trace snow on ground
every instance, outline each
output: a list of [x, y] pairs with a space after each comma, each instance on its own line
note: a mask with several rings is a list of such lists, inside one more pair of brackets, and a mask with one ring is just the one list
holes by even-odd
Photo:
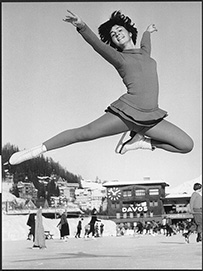
[[[3, 241], [10, 240], [26, 240], [29, 232], [29, 226], [27, 226], [27, 222], [29, 215], [10, 215], [2, 214], [2, 239]], [[59, 230], [57, 226], [60, 220], [61, 219], [51, 219], [43, 217], [43, 220], [44, 230], [50, 231], [50, 233], [54, 234], [53, 238], [55, 239], [59, 239], [60, 238], [60, 234]], [[101, 221], [104, 225], [104, 229], [103, 236], [116, 236], [116, 225], [113, 221], [107, 220], [101, 220], [100, 225]], [[79, 218], [68, 218], [68, 221], [70, 229], [70, 238], [75, 236], [77, 225]], [[83, 221], [82, 222], [83, 228], [81, 233], [81, 237], [85, 236], [84, 235], [84, 229], [85, 225], [89, 223], [91, 218], [92, 217], [85, 217]]]

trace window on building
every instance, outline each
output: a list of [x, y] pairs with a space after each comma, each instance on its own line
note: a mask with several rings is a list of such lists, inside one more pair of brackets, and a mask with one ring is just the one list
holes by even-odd
[[119, 219], [120, 219], [120, 213], [116, 213], [116, 218]]
[[135, 195], [138, 196], [145, 196], [145, 189], [139, 189], [135, 190]]
[[123, 197], [131, 197], [132, 195], [132, 191], [130, 190], [124, 190], [123, 193]]
[[123, 213], [123, 218], [127, 218], [127, 213]]
[[133, 213], [130, 212], [129, 215], [130, 218], [133, 218]]
[[157, 188], [152, 188], [154, 189], [149, 189], [149, 195], [159, 195], [159, 189]]
[[157, 207], [158, 205], [158, 201], [150, 201], [149, 204], [150, 207]]
[[150, 217], [153, 217], [153, 212], [150, 212]]
[[120, 203], [118, 202], [112, 202], [111, 205], [112, 209], [120, 209]]

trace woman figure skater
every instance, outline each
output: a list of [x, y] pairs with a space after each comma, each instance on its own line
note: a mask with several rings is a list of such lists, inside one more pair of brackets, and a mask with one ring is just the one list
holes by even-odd
[[[154, 24], [149, 25], [143, 35], [141, 41], [140, 48], [136, 49], [137, 29], [128, 16], [126, 16], [119, 11], [114, 11], [108, 21], [98, 27], [100, 39], [92, 31], [85, 22], [82, 21], [80, 17], [67, 10], [68, 15], [63, 21], [67, 23], [71, 23], [76, 28], [78, 32], [90, 46], [116, 69], [123, 81], [127, 89], [127, 93], [123, 95], [106, 109], [104, 115], [92, 122], [82, 127], [66, 130], [49, 139], [38, 146], [30, 149], [17, 152], [10, 157], [9, 162], [12, 165], [18, 164], [30, 159], [37, 157], [45, 152], [70, 145], [79, 142], [94, 140], [99, 138], [116, 135], [122, 133], [123, 134], [116, 148], [116, 153], [124, 154], [127, 151], [133, 149], [144, 149], [153, 150], [157, 148], [176, 153], [187, 153], [191, 151], [193, 147], [193, 141], [185, 132], [173, 124], [165, 120], [167, 112], [159, 108], [158, 103], [158, 96], [159, 92], [157, 70], [155, 60], [150, 57], [151, 49], [151, 34], [157, 30]], [[131, 137], [127, 142], [123, 142], [125, 135], [129, 130]]]

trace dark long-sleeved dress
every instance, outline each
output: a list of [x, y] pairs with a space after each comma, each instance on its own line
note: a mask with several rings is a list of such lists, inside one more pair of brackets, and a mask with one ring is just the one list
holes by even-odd
[[150, 57], [151, 51], [151, 44], [150, 33], [147, 31], [144, 32], [141, 42], [140, 49], [130, 49], [120, 52], [108, 45], [102, 42], [86, 24], [82, 29], [77, 28], [78, 31], [82, 36], [93, 48], [97, 52], [106, 60], [115, 67], [122, 79], [127, 89], [127, 93], [123, 95], [117, 100], [112, 103], [105, 111], [107, 111], [117, 115], [122, 119], [127, 120], [138, 125], [151, 127], [156, 123], [167, 116], [167, 112], [159, 108], [158, 103], [159, 86], [158, 82], [157, 67], [156, 61]]
[[70, 231], [69, 226], [66, 215], [64, 212], [61, 217], [61, 219], [58, 225], [57, 226], [61, 225], [60, 226], [60, 233], [61, 237], [69, 236], [70, 235]]
[[29, 235], [33, 235], [33, 242], [35, 239], [35, 214], [33, 213], [32, 212], [29, 216], [27, 223], [27, 224], [30, 228], [30, 230]]
[[97, 210], [93, 209], [91, 219], [89, 223], [90, 227], [88, 234], [88, 236], [91, 232], [93, 237], [94, 236], [95, 230], [95, 224], [98, 220], [99, 223], [101, 220], [97, 219], [97, 216], [95, 211]]

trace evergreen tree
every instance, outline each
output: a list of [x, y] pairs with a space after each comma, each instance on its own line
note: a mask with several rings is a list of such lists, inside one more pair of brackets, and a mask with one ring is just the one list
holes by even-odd
[[59, 187], [57, 185], [54, 179], [53, 179], [48, 183], [47, 188], [47, 199], [50, 206], [50, 197], [53, 196], [59, 197], [60, 193]]

